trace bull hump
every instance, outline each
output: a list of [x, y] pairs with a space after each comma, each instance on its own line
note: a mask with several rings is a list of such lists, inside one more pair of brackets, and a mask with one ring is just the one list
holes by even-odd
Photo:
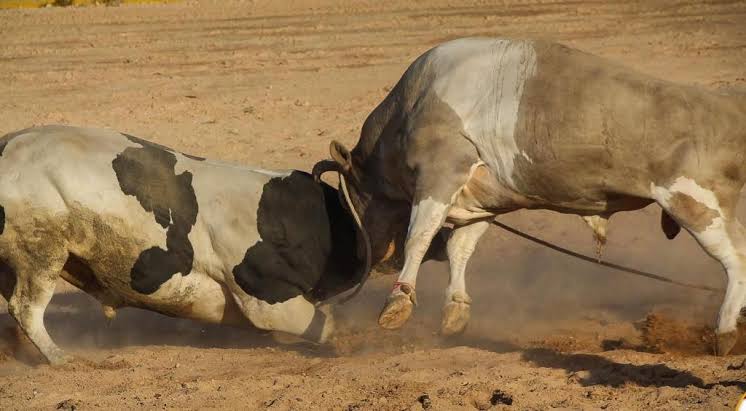
[[[141, 253], [131, 269], [131, 285], [134, 290], [144, 294], [152, 294], [174, 275], [180, 273], [185, 276], [191, 272], [194, 255], [193, 246], [187, 237], [196, 221], [198, 206], [192, 182], [192, 175], [188, 170], [180, 174], [175, 173], [176, 155], [167, 148], [138, 139], [137, 143], [143, 147], [128, 147], [111, 162], [123, 194], [135, 196], [144, 210], [153, 214], [156, 223], [167, 230], [166, 237], [166, 249], [155, 247], [145, 250]], [[127, 136], [132, 141], [133, 137]]]
[[248, 248], [241, 262], [232, 269], [235, 281], [243, 291], [250, 295], [272, 304], [285, 301], [297, 296], [309, 293], [319, 281], [326, 267], [332, 248], [332, 239], [323, 190], [307, 173], [293, 171], [289, 176], [272, 178], [264, 185], [257, 211], [257, 227], [260, 237], [259, 241]]

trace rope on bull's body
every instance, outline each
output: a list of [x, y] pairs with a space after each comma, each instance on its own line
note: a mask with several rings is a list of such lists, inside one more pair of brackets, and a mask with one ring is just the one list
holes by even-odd
[[624, 272], [683, 287], [716, 292], [724, 292], [724, 289], [700, 285], [687, 283], [674, 280], [670, 278], [635, 269], [612, 263], [596, 259], [570, 250], [538, 238], [507, 225], [496, 220], [491, 220], [493, 224], [505, 230], [523, 238], [567, 255], [589, 262]]
[[354, 297], [360, 292], [370, 276], [371, 266], [371, 247], [369, 237], [355, 208], [351, 198], [344, 173], [337, 163], [332, 160], [322, 160], [314, 165], [312, 172], [313, 177], [316, 182], [320, 184], [322, 174], [328, 171], [334, 171], [338, 173], [341, 189], [345, 203], [352, 216], [363, 243], [365, 258], [360, 283], [350, 294], [345, 296], [341, 295], [336, 296], [324, 302], [318, 301], [316, 305], [340, 305], [344, 304]]
[[339, 301], [331, 304], [336, 305], [343, 305], [353, 298], [360, 292], [370, 276], [371, 266], [371, 248], [369, 239], [358, 214], [350, 197], [344, 174], [339, 173], [340, 183], [344, 197], [356, 224], [361, 232], [361, 235], [365, 237], [364, 243], [366, 259], [364, 271], [360, 283], [353, 292], [339, 299]]
[[[551, 243], [521, 231], [496, 220], [491, 220], [493, 224], [513, 234], [535, 243], [549, 248], [556, 251], [576, 258], [585, 261], [631, 274], [640, 276], [658, 281], [683, 287], [721, 293], [725, 291], [720, 288], [688, 283], [679, 281], [663, 276], [609, 262], [604, 261], [584, 255]], [[369, 273], [364, 276], [358, 287], [350, 294], [341, 298], [340, 301], [333, 304], [344, 304], [358, 294], [369, 277]], [[345, 196], [349, 196], [344, 185]], [[401, 283], [396, 282], [394, 288]], [[348, 204], [352, 204], [348, 197]], [[354, 215], [357, 218], [356, 212]]]

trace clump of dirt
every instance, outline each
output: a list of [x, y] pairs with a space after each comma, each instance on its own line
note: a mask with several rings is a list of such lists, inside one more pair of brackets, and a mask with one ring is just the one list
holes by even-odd
[[129, 368], [132, 368], [132, 364], [130, 362], [115, 355], [113, 355], [108, 357], [102, 361], [96, 364], [96, 369], [113, 370], [117, 370]]
[[693, 324], [680, 319], [675, 319], [664, 313], [657, 311], [653, 311], [646, 316], [641, 325], [643, 345], [644, 350], [656, 353], [668, 353], [692, 355], [713, 354], [716, 340], [714, 331], [711, 327], [699, 324]]
[[69, 411], [73, 411], [77, 410], [80, 406], [82, 402], [71, 399], [67, 399], [65, 400], [60, 402], [56, 404], [56, 409], [58, 410]]
[[530, 345], [534, 347], [538, 347], [550, 349], [559, 352], [574, 352], [583, 350], [593, 352], [601, 351], [602, 347], [599, 342], [586, 336], [560, 335], [552, 335], [541, 339], [532, 341]]
[[335, 353], [340, 356], [346, 356], [371, 352], [399, 353], [412, 351], [417, 348], [431, 348], [439, 345], [441, 338], [428, 326], [419, 321], [413, 320], [403, 330], [389, 331], [383, 330], [376, 326], [362, 327], [341, 327], [335, 334], [332, 341]]
[[132, 363], [116, 355], [110, 355], [101, 361], [79, 356], [73, 356], [73, 359], [64, 364], [56, 366], [56, 369], [74, 372], [99, 370], [112, 371], [128, 369], [132, 369], [133, 367]]

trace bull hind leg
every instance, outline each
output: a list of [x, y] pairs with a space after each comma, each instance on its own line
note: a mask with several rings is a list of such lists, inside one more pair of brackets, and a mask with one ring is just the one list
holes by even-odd
[[44, 325], [44, 312], [54, 293], [56, 282], [64, 265], [67, 255], [66, 250], [49, 250], [41, 255], [27, 256], [17, 256], [8, 263], [16, 274], [15, 286], [8, 300], [8, 310], [11, 316], [15, 319], [22, 330], [47, 360], [51, 364], [63, 364], [67, 359], [63, 351], [53, 342]]
[[716, 354], [721, 355], [727, 355], [736, 344], [738, 337], [737, 325], [741, 311], [746, 303], [746, 244], [746, 238], [742, 224], [733, 217], [731, 219], [713, 223], [713, 225], [700, 232], [693, 232], [698, 241], [708, 253], [719, 261], [726, 270], [728, 282], [724, 299], [719, 312], [716, 329], [717, 341]]
[[[716, 350], [717, 355], [727, 355], [737, 342], [738, 336], [737, 325], [741, 311], [746, 303], [746, 233], [742, 225], [735, 216], [736, 194], [729, 195], [700, 186], [693, 180], [681, 177], [668, 188], [654, 187], [653, 192], [656, 200], [673, 219], [692, 234], [706, 252], [721, 263], [727, 273], [728, 283], [725, 296], [719, 312], [716, 328], [717, 343]], [[730, 206], [720, 206], [726, 203]], [[725, 197], [729, 201], [722, 201]]]

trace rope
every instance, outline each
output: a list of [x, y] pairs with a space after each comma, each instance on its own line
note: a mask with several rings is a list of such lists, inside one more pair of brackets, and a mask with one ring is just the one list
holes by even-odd
[[635, 269], [608, 262], [598, 260], [570, 250], [543, 240], [525, 233], [498, 221], [492, 219], [492, 223], [516, 235], [533, 242], [547, 247], [554, 250], [588, 262], [611, 268], [620, 271], [683, 287], [723, 293], [723, 289], [677, 281], [666, 277]]
[[360, 292], [370, 276], [371, 266], [371, 254], [372, 252], [369, 238], [360, 218], [350, 197], [345, 178], [343, 173], [339, 173], [342, 191], [348, 207], [363, 238], [366, 256], [363, 275], [359, 284], [352, 293], [340, 298], [334, 305], [343, 305], [353, 298]]

